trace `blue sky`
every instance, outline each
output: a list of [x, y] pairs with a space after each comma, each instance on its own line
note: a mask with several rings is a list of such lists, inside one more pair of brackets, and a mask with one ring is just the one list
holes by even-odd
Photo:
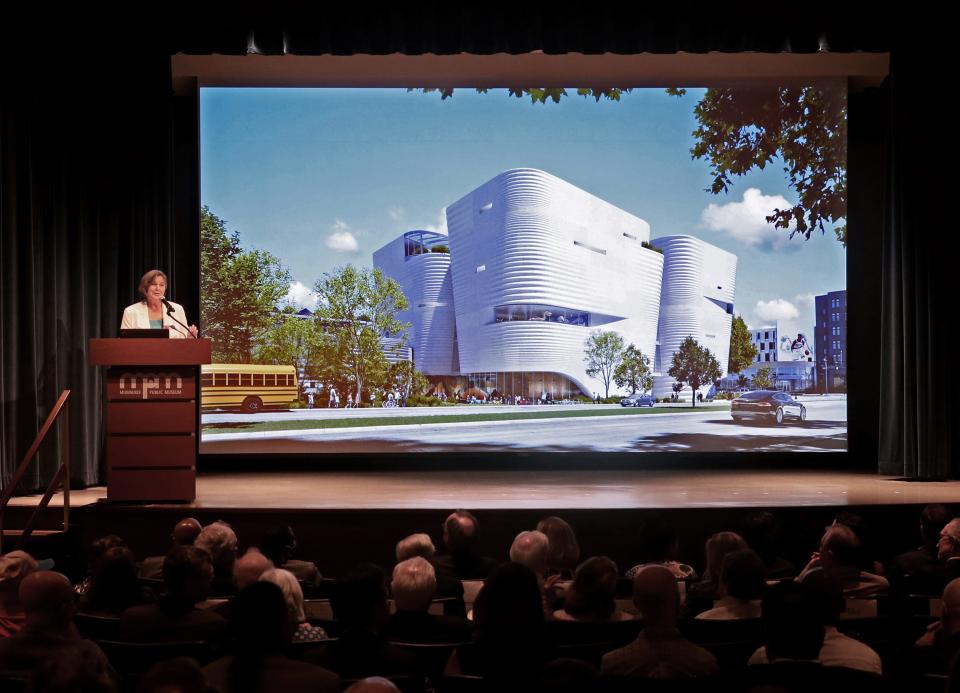
[[779, 321], [784, 333], [803, 330], [813, 339], [813, 296], [846, 287], [845, 252], [832, 234], [790, 241], [764, 223], [763, 216], [773, 207], [795, 201], [779, 164], [738, 179], [729, 194], [716, 196], [704, 191], [711, 181], [706, 161], [691, 159], [693, 110], [703, 90], [690, 90], [682, 99], [666, 95], [662, 89], [635, 90], [616, 103], [571, 95], [559, 103], [533, 104], [496, 90], [483, 95], [464, 87], [449, 98], [398, 89], [203, 89], [201, 93], [201, 199], [248, 248], [264, 248], [279, 257], [299, 284], [290, 294], [307, 301], [306, 290], [324, 273], [346, 263], [370, 266], [372, 252], [407, 229], [441, 227], [443, 208], [505, 169], [520, 167], [541, 168], [651, 223], [651, 237], [681, 233], [697, 236], [739, 256], [736, 308], [753, 328]]

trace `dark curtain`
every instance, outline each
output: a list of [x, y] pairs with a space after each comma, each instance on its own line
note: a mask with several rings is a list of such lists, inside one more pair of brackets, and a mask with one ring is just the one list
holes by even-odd
[[890, 96], [886, 127], [887, 164], [883, 206], [882, 261], [882, 314], [880, 352], [879, 471], [911, 478], [954, 478], [960, 470], [955, 459], [959, 419], [956, 405], [957, 378], [952, 366], [957, 359], [956, 335], [957, 309], [957, 261], [959, 248], [953, 215], [954, 193], [947, 185], [955, 180], [955, 115], [943, 98], [950, 90], [942, 69], [950, 60], [936, 34], [927, 36], [928, 47], [913, 46], [894, 52], [889, 81]]
[[[0, 472], [6, 485], [63, 388], [72, 390], [69, 417], [73, 483], [81, 485], [101, 482], [101, 371], [86, 363], [89, 338], [116, 335], [123, 307], [133, 302], [140, 274], [153, 267], [163, 267], [171, 276], [171, 297], [188, 306], [196, 304], [196, 221], [188, 227], [187, 240], [180, 242], [174, 214], [177, 180], [172, 136], [182, 110], [195, 111], [195, 107], [182, 108], [171, 95], [168, 57], [164, 50], [145, 50], [131, 42], [123, 43], [122, 59], [111, 51], [91, 50], [85, 32], [58, 35], [60, 43], [49, 53], [8, 44], [4, 50], [0, 91], [0, 322], [3, 326], [0, 360]], [[59, 437], [51, 434], [19, 490], [28, 490], [46, 485], [59, 464]]]

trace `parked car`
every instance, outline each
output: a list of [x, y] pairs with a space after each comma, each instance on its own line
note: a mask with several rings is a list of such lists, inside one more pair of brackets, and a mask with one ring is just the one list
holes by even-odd
[[782, 424], [786, 418], [794, 418], [801, 422], [806, 421], [807, 414], [805, 406], [786, 393], [773, 390], [757, 390], [745, 393], [731, 402], [731, 414], [734, 422], [742, 422], [746, 420], [759, 421], [766, 423]]
[[645, 406], [654, 407], [656, 399], [651, 394], [635, 393], [622, 399], [620, 403], [622, 407], [638, 407]]

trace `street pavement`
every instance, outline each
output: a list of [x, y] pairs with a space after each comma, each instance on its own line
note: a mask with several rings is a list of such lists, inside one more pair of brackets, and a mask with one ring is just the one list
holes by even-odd
[[[632, 415], [525, 420], [440, 423], [443, 417], [460, 414], [518, 412], [518, 407], [502, 406], [341, 410], [320, 409], [256, 414], [203, 414], [202, 423], [247, 423], [271, 420], [307, 420], [337, 417], [382, 418], [427, 414], [438, 417], [438, 423], [263, 432], [203, 434], [201, 453], [333, 453], [538, 451], [553, 452], [662, 452], [672, 450], [694, 452], [797, 451], [841, 451], [847, 448], [847, 401], [843, 395], [802, 397], [809, 414], [807, 423], [789, 421], [780, 426], [734, 424], [727, 408], [719, 411], [693, 411], [689, 405], [674, 405], [669, 412]], [[553, 405], [521, 407], [519, 411], [604, 410], [619, 409], [618, 405]]]

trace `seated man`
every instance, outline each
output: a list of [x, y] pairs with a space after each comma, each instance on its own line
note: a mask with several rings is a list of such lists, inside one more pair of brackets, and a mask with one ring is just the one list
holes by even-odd
[[385, 632], [388, 639], [403, 642], [465, 642], [471, 639], [471, 623], [464, 618], [434, 615], [428, 612], [437, 584], [434, 567], [423, 557], [413, 557], [398, 564], [394, 569], [391, 585], [396, 611], [392, 616]]
[[887, 595], [890, 583], [882, 576], [860, 570], [861, 552], [861, 543], [852, 529], [842, 524], [835, 524], [827, 528], [821, 539], [819, 551], [814, 553], [810, 561], [798, 579], [802, 579], [810, 570], [821, 568], [827, 576], [840, 584], [846, 597], [866, 597]]
[[940, 618], [928, 628], [926, 633], [916, 642], [917, 654], [925, 656], [930, 663], [923, 668], [945, 671], [960, 649], [960, 577], [949, 582], [943, 591]]
[[923, 509], [920, 516], [919, 528], [923, 544], [916, 549], [896, 555], [888, 566], [887, 577], [891, 584], [891, 589], [899, 594], [914, 594], [939, 595], [949, 580], [946, 571], [946, 566], [939, 560], [939, 546], [941, 532], [953, 518], [953, 514], [946, 506], [939, 504], [928, 504]]
[[45, 662], [59, 658], [72, 658], [76, 654], [76, 660], [88, 663], [87, 669], [92, 670], [100, 679], [109, 680], [113, 678], [112, 670], [104, 654], [95, 643], [79, 638], [72, 621], [75, 610], [73, 589], [68, 579], [60, 573], [49, 571], [36, 571], [26, 576], [20, 584], [19, 594], [26, 616], [26, 622], [22, 630], [14, 635], [0, 639], [0, 672], [8, 675], [27, 677], [39, 670]]
[[226, 621], [213, 611], [196, 608], [198, 604], [206, 599], [214, 572], [208, 554], [201, 549], [191, 546], [175, 546], [166, 556], [163, 568], [163, 578], [167, 593], [161, 596], [156, 604], [133, 607], [125, 611], [121, 617], [119, 639], [137, 642], [201, 641], [215, 643], [221, 641], [226, 632]]
[[549, 540], [543, 532], [537, 531], [523, 531], [517, 535], [512, 544], [509, 553], [511, 561], [519, 563], [529, 568], [537, 575], [538, 580], [542, 583], [546, 570], [546, 561], [549, 544]]
[[753, 550], [746, 549], [728, 553], [723, 560], [720, 572], [720, 582], [722, 597], [715, 602], [715, 607], [699, 614], [694, 618], [701, 620], [725, 620], [758, 619], [761, 615], [761, 599], [764, 593], [766, 568], [761, 558]]
[[719, 673], [718, 661], [710, 652], [683, 638], [677, 626], [680, 608], [679, 590], [675, 573], [668, 567], [652, 565], [637, 570], [633, 584], [633, 601], [645, 623], [638, 639], [626, 646], [603, 655], [600, 672], [605, 676], [679, 679], [709, 677]]
[[[171, 535], [172, 546], [192, 546], [202, 530], [200, 522], [193, 518], [185, 518], [177, 522]], [[162, 580], [162, 569], [165, 556], [151, 556], [143, 560], [139, 567], [139, 577], [147, 579]]]
[[[879, 675], [883, 673], [880, 655], [869, 646], [838, 631], [837, 626], [844, 608], [844, 599], [840, 585], [829, 577], [821, 570], [812, 570], [806, 574], [801, 583], [806, 591], [810, 613], [818, 619], [824, 630], [823, 642], [816, 659], [825, 667], [844, 667]], [[766, 648], [761, 647], [751, 657], [748, 664], [753, 665], [769, 663]]]
[[27, 553], [23, 551], [12, 551], [0, 557], [0, 638], [9, 637], [20, 631], [26, 622], [26, 614], [19, 596], [19, 589], [23, 579], [37, 570], [37, 562]]
[[443, 542], [448, 552], [437, 555], [433, 562], [439, 574], [449, 574], [460, 580], [485, 579], [498, 562], [491, 558], [480, 555], [476, 547], [479, 533], [479, 525], [475, 516], [467, 510], [460, 509], [448, 516], [443, 525]]
[[274, 566], [291, 572], [299, 581], [308, 585], [315, 586], [320, 583], [322, 575], [314, 562], [294, 559], [294, 553], [297, 547], [297, 541], [292, 527], [286, 525], [264, 535], [260, 543], [260, 551], [271, 560]]
[[[462, 581], [451, 571], [439, 571], [434, 567], [437, 584], [436, 597], [453, 598], [453, 600], [445, 605], [445, 614], [453, 616], [466, 617], [466, 609], [463, 601], [464, 591]], [[436, 550], [430, 536], [424, 533], [418, 533], [406, 537], [398, 542], [396, 546], [396, 555], [398, 563], [418, 556], [432, 562], [436, 555]]]
[[[247, 587], [257, 582], [264, 573], [274, 567], [273, 563], [258, 550], [252, 546], [246, 553], [235, 561], [233, 570], [235, 587], [238, 593]], [[232, 614], [233, 601], [228, 599], [215, 606], [214, 610], [229, 621]]]

